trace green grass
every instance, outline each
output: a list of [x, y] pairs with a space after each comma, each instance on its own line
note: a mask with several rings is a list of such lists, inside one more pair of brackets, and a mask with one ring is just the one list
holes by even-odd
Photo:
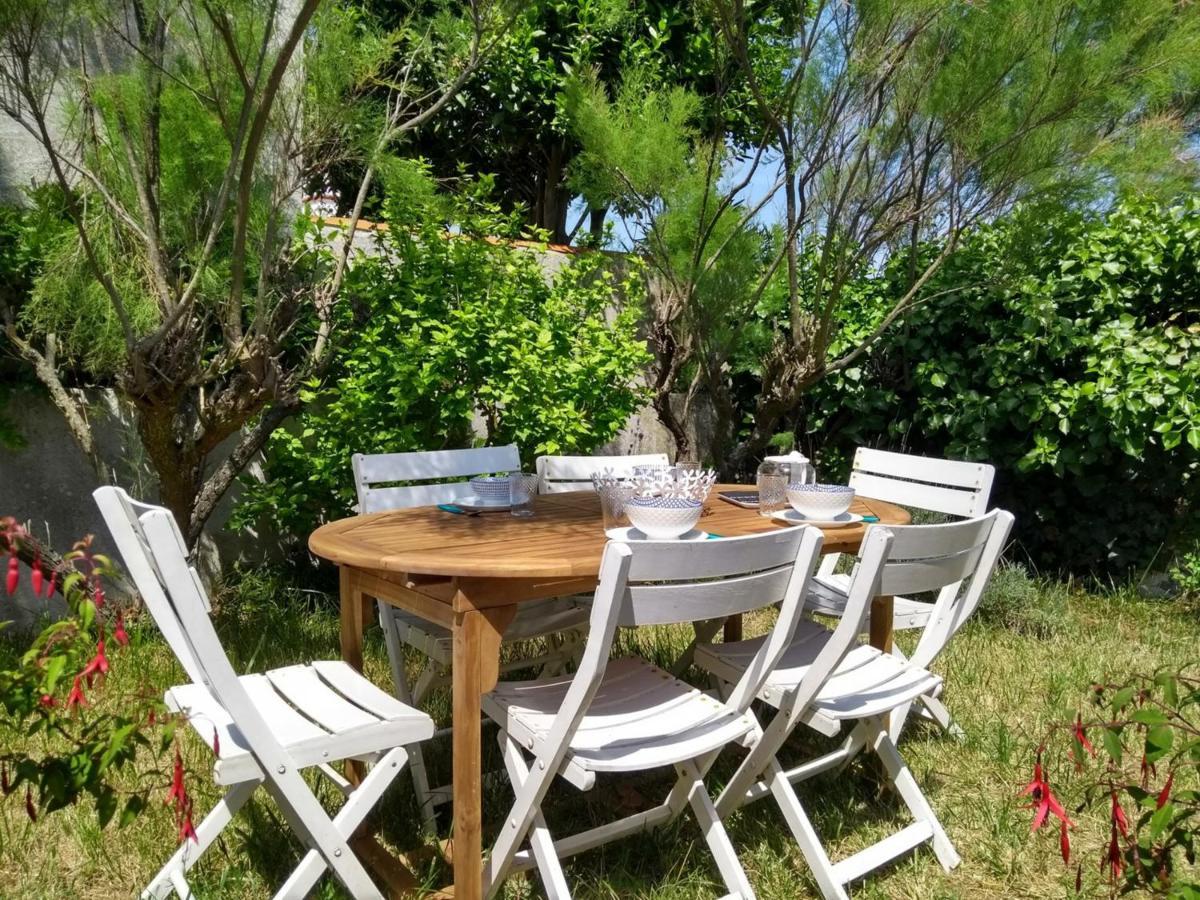
[[[967, 734], [958, 742], [918, 722], [908, 728], [901, 748], [964, 859], [961, 867], [946, 875], [926, 849], [871, 877], [853, 890], [856, 897], [913, 898], [1074, 895], [1075, 867], [1063, 868], [1052, 828], [1032, 837], [1016, 794], [1031, 772], [1032, 751], [1051, 722], [1070, 719], [1090, 682], [1194, 662], [1200, 628], [1193, 611], [1182, 605], [1142, 601], [1126, 590], [1097, 595], [1030, 578], [1019, 569], [1006, 569], [982, 612], [957, 637], [937, 666], [947, 676], [946, 702]], [[127, 828], [99, 830], [90, 808], [63, 811], [30, 825], [16, 795], [0, 807], [0, 898], [101, 898], [135, 896], [175, 846], [171, 815], [158, 804]], [[218, 598], [215, 619], [237, 668], [258, 670], [298, 660], [336, 657], [338, 628], [334, 601], [326, 595], [282, 585], [277, 578], [245, 573]], [[578, 898], [691, 898], [723, 894], [697, 827], [687, 818], [669, 827], [583, 854], [568, 864], [568, 877]], [[299, 852], [271, 803], [262, 794], [199, 866], [192, 882], [199, 898], [266, 897], [290, 871]], [[799, 792], [835, 860], [905, 824], [892, 795], [878, 791], [870, 762], [863, 760], [848, 771], [803, 784]], [[815, 897], [810, 875], [779, 814], [768, 799], [735, 815], [729, 828], [754, 885], [762, 898]], [[558, 781], [548, 813], [551, 830], [561, 834], [618, 817], [640, 802], [657, 802], [670, 784], [666, 774], [649, 773], [630, 780], [605, 779], [589, 794]], [[114, 673], [98, 696], [112, 705], [139, 683], [163, 687], [181, 680], [181, 673], [151, 626], [143, 621], [134, 630], [134, 645], [114, 659]], [[385, 843], [406, 852], [421, 847], [408, 779], [402, 775], [380, 811]], [[1084, 812], [1074, 840], [1083, 857], [1085, 892], [1103, 892], [1095, 856], [1106, 833], [1105, 820]], [[665, 661], [682, 646], [687, 631], [677, 628], [623, 633], [621, 648]], [[184, 745], [199, 816], [217, 796], [207, 776], [209, 750], [189, 732]], [[368, 635], [367, 674], [382, 686], [389, 683], [381, 637], [376, 628]], [[485, 808], [491, 828], [512, 802], [505, 783], [487, 788]], [[509, 899], [541, 896], [539, 880], [532, 876], [511, 879], [504, 892]], [[449, 747], [443, 742], [427, 751], [435, 779], [449, 775]], [[731, 773], [737, 754], [729, 750], [712, 776], [717, 783]], [[431, 884], [449, 877], [434, 861], [423, 872]], [[805, 740], [789, 749], [799, 759], [821, 745]], [[1065, 779], [1068, 767], [1060, 756], [1052, 761], [1052, 779]], [[343, 893], [327, 879], [315, 895], [339, 898]], [[446, 698], [436, 697], [432, 712], [445, 718]], [[488, 733], [484, 749], [496, 746]]]

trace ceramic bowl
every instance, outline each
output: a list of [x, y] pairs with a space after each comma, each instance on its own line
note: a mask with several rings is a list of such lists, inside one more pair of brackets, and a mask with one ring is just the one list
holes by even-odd
[[631, 524], [651, 539], [673, 539], [693, 529], [700, 518], [703, 506], [703, 501], [676, 497], [633, 497], [625, 505], [625, 511]]
[[787, 486], [787, 499], [792, 508], [806, 517], [819, 520], [829, 520], [847, 512], [855, 496], [854, 488], [844, 485], [804, 483], [794, 482]]
[[469, 481], [470, 486], [477, 497], [484, 503], [501, 504], [508, 503], [510, 498], [509, 480], [507, 475], [500, 476], [480, 476], [472, 477]]

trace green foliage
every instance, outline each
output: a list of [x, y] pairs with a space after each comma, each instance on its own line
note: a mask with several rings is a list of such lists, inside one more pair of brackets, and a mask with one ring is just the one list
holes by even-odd
[[[814, 444], [844, 459], [856, 444], [896, 444], [917, 452], [990, 461], [998, 467], [995, 501], [1016, 511], [1019, 539], [1041, 564], [1095, 571], [1116, 571], [1150, 559], [1197, 500], [1200, 435], [1197, 387], [1200, 382], [1200, 311], [1192, 300], [1200, 289], [1200, 203], [1172, 207], [1130, 201], [1103, 216], [1075, 213], [1019, 215], [969, 236], [926, 290], [927, 303], [919, 306], [857, 365], [830, 377], [813, 392], [804, 427]], [[869, 330], [881, 305], [853, 308], [849, 333]], [[867, 278], [861, 292], [888, 292], [900, 275], [890, 272]]]
[[[380, 235], [380, 256], [358, 260], [351, 272], [340, 330], [346, 335], [327, 380], [307, 386], [307, 409], [291, 429], [275, 434], [267, 448], [266, 482], [248, 484], [237, 514], [243, 524], [265, 515], [284, 533], [304, 535], [320, 520], [348, 514], [355, 499], [349, 466], [351, 454], [468, 446], [476, 439], [472, 425], [481, 423], [488, 444], [518, 443], [527, 464], [541, 453], [586, 453], [613, 437], [644, 398], [635, 383], [647, 364], [647, 353], [637, 335], [643, 281], [635, 262], [619, 277], [609, 256], [596, 252], [579, 254], [548, 279], [534, 250], [507, 242], [519, 229], [519, 216], [501, 213], [487, 198], [487, 182], [462, 195], [447, 198], [426, 190], [391, 190], [387, 204], [389, 230]], [[425, 177], [417, 166], [396, 162], [389, 171], [393, 185], [411, 186]], [[441, 223], [448, 219], [455, 227], [449, 234]]]

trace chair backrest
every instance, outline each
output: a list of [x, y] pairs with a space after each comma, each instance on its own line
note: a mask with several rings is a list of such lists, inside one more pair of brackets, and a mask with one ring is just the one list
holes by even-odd
[[981, 517], [937, 525], [870, 526], [862, 545], [849, 585], [846, 607], [838, 627], [787, 702], [790, 714], [798, 714], [814, 698], [848, 652], [856, 645], [866, 623], [872, 600], [878, 596], [938, 592], [931, 619], [908, 663], [926, 668], [974, 611], [1002, 551], [1014, 519], [1008, 511], [996, 510]]
[[957, 461], [911, 455], [860, 447], [856, 452], [849, 483], [858, 493], [871, 498], [959, 517], [979, 517], [987, 511], [994, 474], [994, 467], [985, 463]]
[[245, 690], [224, 651], [209, 616], [210, 604], [197, 572], [188, 562], [186, 544], [172, 514], [165, 508], [133, 501], [122, 488], [106, 485], [92, 493], [120, 553], [154, 621], [193, 683], [204, 685], [235, 720], [256, 757], [262, 748], [270, 757], [282, 752]]
[[591, 474], [607, 469], [619, 476], [631, 476], [636, 465], [669, 465], [668, 456], [664, 453], [621, 456], [539, 456], [536, 461], [536, 470], [538, 478], [538, 492], [542, 494], [592, 489]]
[[739, 711], [747, 709], [792, 640], [824, 538], [818, 529], [805, 527], [715, 541], [609, 542], [604, 551], [599, 584], [594, 597], [587, 641], [576, 673], [545, 746], [556, 764], [601, 682], [618, 625], [681, 623], [728, 616], [779, 603], [780, 609], [775, 628], [725, 702]]
[[[382, 454], [354, 454], [352, 464], [360, 514], [447, 503], [471, 494], [469, 485], [459, 479], [476, 475], [520, 470], [521, 464], [517, 446], [511, 444], [506, 446]], [[396, 487], [396, 482], [429, 482], [424, 484], [408, 484]]]

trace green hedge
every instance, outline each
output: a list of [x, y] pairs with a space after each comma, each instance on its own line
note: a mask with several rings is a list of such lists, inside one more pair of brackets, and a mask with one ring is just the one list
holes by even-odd
[[[1189, 513], [1197, 508], [1197, 470], [1200, 449], [1200, 203], [1172, 208], [1128, 201], [1105, 215], [1023, 213], [971, 235], [926, 290], [927, 296], [953, 291], [914, 310], [905, 322], [890, 330], [861, 365], [828, 378], [812, 393], [799, 426], [809, 445], [822, 452], [829, 468], [842, 467], [856, 444], [902, 448], [913, 452], [990, 461], [998, 467], [995, 500], [1018, 514], [1017, 538], [1038, 565], [1109, 574], [1147, 563], [1191, 533]], [[900, 273], [888, 272], [858, 290], [862, 296], [887, 298]], [[849, 331], [866, 329], [880, 305], [870, 301]]]

